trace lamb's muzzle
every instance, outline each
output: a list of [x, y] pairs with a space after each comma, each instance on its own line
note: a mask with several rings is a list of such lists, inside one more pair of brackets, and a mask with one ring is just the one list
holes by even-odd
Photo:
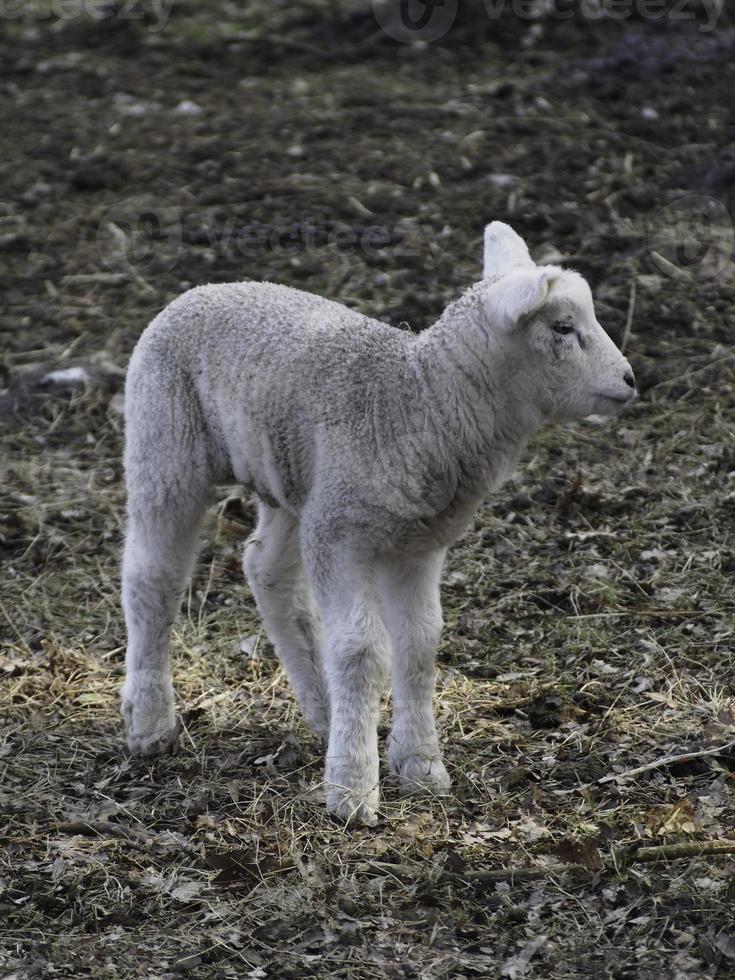
[[522, 239], [506, 225], [494, 222], [485, 231], [485, 275], [420, 336], [397, 330], [326, 299], [269, 283], [213, 285], [192, 289], [164, 309], [144, 332], [132, 356], [127, 379], [125, 464], [128, 493], [128, 523], [123, 568], [123, 601], [128, 631], [127, 674], [122, 696], [130, 750], [146, 755], [166, 750], [176, 737], [176, 723], [169, 657], [170, 631], [195, 557], [198, 527], [215, 484], [235, 479], [258, 494], [258, 525], [245, 547], [244, 568], [267, 631], [311, 726], [327, 740], [326, 795], [328, 808], [340, 818], [374, 823], [379, 800], [377, 727], [380, 697], [389, 675], [393, 678], [393, 719], [387, 758], [405, 792], [444, 792], [450, 787], [432, 712], [435, 652], [442, 624], [439, 585], [447, 547], [459, 537], [484, 497], [508, 478], [530, 437], [545, 423], [616, 413], [636, 396], [632, 368], [597, 322], [588, 285], [577, 273], [534, 264]]

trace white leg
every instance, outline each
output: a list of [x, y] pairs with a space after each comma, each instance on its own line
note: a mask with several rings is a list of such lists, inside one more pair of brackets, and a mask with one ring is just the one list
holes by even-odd
[[129, 491], [129, 520], [123, 563], [123, 600], [128, 636], [125, 682], [121, 691], [123, 716], [126, 724], [128, 748], [136, 754], [153, 755], [170, 750], [176, 736], [176, 725], [169, 653], [170, 632], [180, 604], [182, 591], [190, 575], [196, 549], [198, 530], [204, 507], [204, 493], [191, 493], [191, 488], [181, 487], [168, 508], [163, 511], [156, 507], [154, 493], [148, 494], [138, 480], [138, 485]]
[[125, 682], [120, 693], [130, 751], [149, 756], [169, 749], [177, 736], [169, 653], [170, 634], [196, 554], [199, 525], [215, 478], [215, 455], [197, 404], [188, 386], [172, 366], [133, 356], [126, 386], [126, 435], [125, 458], [128, 522], [122, 572], [123, 603], [128, 635]]
[[304, 555], [320, 609], [325, 632], [324, 658], [331, 703], [331, 717], [325, 776], [327, 809], [341, 819], [371, 825], [377, 821], [379, 765], [377, 731], [380, 697], [387, 678], [389, 658], [388, 638], [379, 615], [371, 569], [348, 552], [328, 550], [307, 533], [305, 537]]
[[449, 788], [450, 780], [443, 763], [435, 723], [432, 704], [435, 682], [435, 654], [442, 626], [439, 584], [446, 552], [442, 549], [426, 555], [385, 559], [380, 564], [379, 584], [385, 619], [393, 649], [393, 721], [388, 747], [390, 768], [400, 781], [402, 791], [408, 793], [443, 793]]
[[304, 714], [316, 733], [326, 740], [329, 728], [329, 702], [321, 659], [321, 625], [309, 584], [302, 563], [297, 519], [287, 512], [260, 504], [258, 525], [245, 547], [243, 567], [268, 635], [285, 670]]

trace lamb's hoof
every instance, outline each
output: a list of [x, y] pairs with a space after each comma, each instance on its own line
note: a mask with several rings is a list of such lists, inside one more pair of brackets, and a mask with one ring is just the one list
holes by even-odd
[[352, 826], [373, 826], [378, 822], [377, 809], [379, 796], [377, 788], [365, 794], [360, 794], [341, 786], [332, 785], [327, 787], [326, 798], [327, 811], [342, 823]]
[[177, 739], [178, 729], [172, 733], [156, 733], [146, 736], [128, 735], [126, 740], [129, 751], [134, 755], [141, 757], [154, 757], [169, 754], [173, 749]]
[[155, 720], [148, 724], [141, 724], [141, 717], [134, 711], [132, 703], [124, 700], [122, 704], [122, 712], [125, 722], [127, 732], [126, 739], [128, 749], [132, 754], [143, 757], [151, 757], [163, 755], [172, 751], [182, 727], [180, 719], [172, 714]]
[[307, 716], [307, 720], [314, 734], [320, 741], [325, 752], [328, 745], [329, 735], [329, 717], [326, 716], [316, 719], [312, 716]]
[[400, 795], [435, 796], [443, 796], [448, 794], [451, 784], [451, 779], [440, 757], [428, 758], [417, 755], [412, 755], [396, 760], [392, 760], [391, 767], [394, 774], [398, 779]]

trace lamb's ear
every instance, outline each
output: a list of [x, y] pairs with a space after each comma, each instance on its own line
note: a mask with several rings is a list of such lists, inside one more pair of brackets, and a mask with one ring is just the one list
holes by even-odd
[[554, 278], [555, 270], [547, 267], [535, 267], [530, 271], [512, 272], [490, 286], [484, 294], [484, 312], [489, 322], [504, 330], [512, 330], [519, 321], [537, 311], [546, 300], [550, 280]]
[[493, 275], [500, 276], [514, 269], [534, 268], [534, 264], [524, 241], [510, 226], [502, 222], [494, 221], [487, 225], [484, 232], [483, 279]]

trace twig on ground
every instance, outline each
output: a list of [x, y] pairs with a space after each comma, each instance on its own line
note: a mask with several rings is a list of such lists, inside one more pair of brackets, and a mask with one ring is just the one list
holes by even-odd
[[565, 618], [572, 620], [613, 618], [658, 617], [662, 618], [685, 617], [699, 617], [716, 616], [720, 614], [717, 610], [668, 609], [644, 608], [646, 609], [633, 609], [611, 612], [604, 612], [569, 615]]
[[314, 56], [320, 59], [329, 61], [334, 60], [335, 54], [327, 48], [323, 48], [282, 34], [254, 32], [237, 32], [231, 39], [240, 43], [245, 42], [260, 45], [266, 44], [275, 47], [279, 47]]
[[690, 379], [695, 376], [717, 367], [727, 361], [731, 361], [735, 356], [732, 352], [728, 352], [724, 355], [708, 361], [707, 363], [696, 368], [690, 369], [675, 375], [672, 375], [659, 382], [650, 386], [647, 390], [650, 391], [656, 390], [672, 384], [683, 379]]
[[641, 863], [652, 863], [660, 861], [707, 855], [728, 854], [735, 853], [735, 841], [724, 840], [712, 841], [687, 842], [647, 847], [639, 846], [624, 848], [616, 852], [616, 857], [618, 861], [625, 865]]
[[92, 820], [77, 819], [53, 824], [53, 829], [62, 833], [89, 836], [111, 837], [131, 844], [143, 849], [173, 849], [196, 856], [201, 855], [199, 846], [177, 834], [167, 830], [152, 832], [133, 828], [102, 819]]
[[110, 836], [140, 844], [148, 844], [153, 840], [147, 833], [105, 820], [77, 820], [57, 823], [54, 829], [70, 834]]
[[666, 270], [671, 277], [686, 282], [691, 282], [693, 277], [689, 271], [678, 266], [671, 262], [659, 252], [652, 249], [650, 253], [660, 267]]
[[101, 273], [77, 274], [69, 274], [62, 277], [61, 282], [62, 287], [76, 284], [85, 285], [98, 284], [105, 285], [121, 285], [127, 283], [131, 277], [128, 272], [118, 273], [114, 272], [106, 273]]
[[[438, 880], [448, 882], [476, 883], [510, 881], [524, 881], [573, 873], [591, 873], [598, 870], [618, 871], [622, 868], [636, 864], [661, 862], [705, 855], [735, 854], [735, 840], [691, 842], [658, 846], [642, 847], [637, 844], [632, 847], [622, 848], [613, 851], [610, 858], [603, 863], [602, 869], [590, 868], [583, 864], [574, 863], [503, 869], [483, 869], [459, 873], [446, 870], [439, 871]], [[382, 874], [391, 874], [397, 878], [418, 878], [421, 865], [395, 864], [386, 862], [368, 861], [366, 865]]]
[[603, 784], [641, 774], [645, 772], [675, 764], [705, 757], [719, 755], [735, 747], [735, 738], [723, 746], [717, 746], [702, 750], [676, 755], [665, 756], [644, 765], [619, 773], [609, 774], [597, 780], [598, 784]]
[[630, 339], [635, 306], [636, 294], [636, 279], [634, 275], [631, 282], [628, 307], [624, 331], [620, 347], [621, 352], [625, 352], [628, 343]]

